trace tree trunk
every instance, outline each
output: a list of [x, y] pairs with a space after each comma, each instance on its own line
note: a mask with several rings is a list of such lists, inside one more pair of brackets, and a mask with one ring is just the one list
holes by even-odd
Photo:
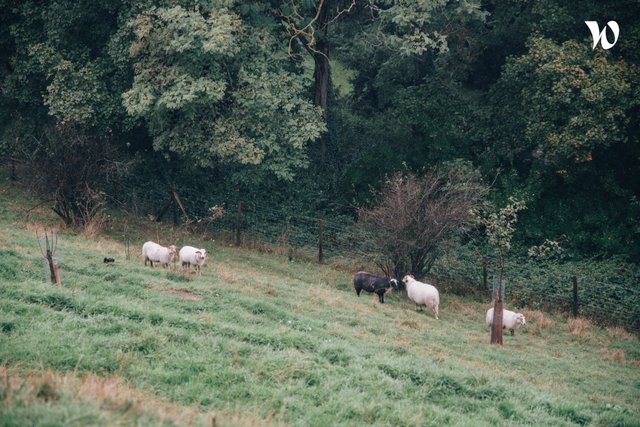
[[495, 300], [493, 317], [491, 337], [491, 344], [503, 345], [503, 311], [502, 290], [503, 276], [502, 272], [504, 263], [501, 257], [500, 264], [500, 269], [498, 286], [495, 290]]
[[[314, 60], [314, 104], [322, 108], [323, 119], [327, 124], [328, 116], [329, 69], [329, 52], [328, 29], [330, 15], [329, 12], [329, 0], [325, 0], [320, 6], [321, 8], [318, 18], [318, 28], [320, 29], [316, 43], [315, 49], [312, 53]], [[320, 149], [323, 159], [327, 149], [326, 135], [320, 136]]]

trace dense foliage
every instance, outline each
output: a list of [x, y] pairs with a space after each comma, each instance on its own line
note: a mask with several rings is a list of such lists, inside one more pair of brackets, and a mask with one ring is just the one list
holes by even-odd
[[[636, 262], [640, 259], [640, 92], [638, 83], [640, 58], [639, 4], [631, 1], [495, 1], [397, 0], [251, 1], [220, 0], [184, 1], [28, 1], [0, 0], [0, 153], [3, 160], [18, 165], [18, 177], [47, 195], [66, 223], [84, 225], [107, 201], [117, 201], [145, 213], [157, 213], [165, 205], [168, 192], [176, 192], [194, 217], [213, 206], [236, 201], [319, 217], [356, 218], [356, 206], [370, 207], [371, 187], [379, 189], [386, 177], [405, 169], [421, 177], [442, 163], [461, 159], [472, 163], [493, 187], [488, 199], [500, 207], [513, 195], [527, 203], [514, 234], [514, 253], [521, 254], [547, 240], [561, 243], [566, 259], [619, 257]], [[583, 21], [594, 20], [602, 26], [614, 18], [622, 30], [613, 49], [592, 48], [591, 33]]]

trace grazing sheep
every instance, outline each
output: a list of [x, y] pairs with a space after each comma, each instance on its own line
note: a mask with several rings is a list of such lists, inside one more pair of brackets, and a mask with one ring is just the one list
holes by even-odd
[[384, 294], [392, 289], [398, 289], [398, 282], [396, 279], [375, 275], [367, 272], [361, 271], [354, 274], [354, 286], [357, 296], [359, 296], [361, 291], [364, 290], [369, 293], [375, 293], [378, 295], [380, 303], [384, 303]]
[[422, 306], [425, 306], [431, 309], [434, 315], [435, 319], [439, 319], [439, 292], [434, 286], [417, 281], [412, 275], [406, 275], [402, 280], [406, 286], [408, 298], [416, 303], [416, 309], [420, 308], [422, 311]]
[[206, 249], [198, 249], [194, 247], [189, 246], [185, 246], [180, 249], [179, 253], [179, 257], [180, 263], [183, 269], [186, 267], [189, 271], [192, 264], [197, 273], [200, 274], [200, 267], [205, 264], [206, 256]]
[[[510, 335], [514, 337], [514, 329], [520, 325], [525, 325], [526, 321], [524, 315], [520, 313], [516, 313], [509, 310], [503, 309], [503, 329], [510, 329]], [[487, 312], [485, 322], [487, 327], [491, 326], [493, 322], [494, 312], [494, 308], [490, 308]]]
[[159, 263], [164, 268], [168, 267], [170, 262], [175, 258], [176, 254], [176, 249], [175, 245], [171, 245], [168, 247], [164, 247], [152, 241], [149, 241], [143, 244], [142, 253], [146, 267], [148, 260], [153, 268], [153, 262]]

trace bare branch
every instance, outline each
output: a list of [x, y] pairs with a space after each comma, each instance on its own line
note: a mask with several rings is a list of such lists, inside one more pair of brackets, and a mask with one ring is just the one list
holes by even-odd
[[338, 19], [342, 14], [346, 13], [350, 13], [352, 9], [356, 4], [356, 0], [352, 0], [352, 1], [348, 8], [345, 8], [341, 10], [337, 7], [336, 8], [336, 15], [326, 24], [328, 25], [332, 23]]
[[453, 171], [443, 172], [434, 170], [423, 177], [416, 177], [410, 174], [405, 177], [397, 173], [387, 181], [381, 190], [373, 193], [376, 206], [370, 209], [359, 209], [360, 224], [369, 232], [372, 240], [370, 245], [375, 252], [373, 256], [378, 266], [386, 265], [397, 277], [411, 271], [418, 276], [428, 271], [434, 262], [441, 243], [458, 231], [471, 219], [470, 210], [479, 203], [487, 188], [476, 181], [467, 172]]

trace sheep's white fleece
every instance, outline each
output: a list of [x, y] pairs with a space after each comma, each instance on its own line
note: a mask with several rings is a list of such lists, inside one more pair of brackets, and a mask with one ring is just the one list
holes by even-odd
[[185, 246], [180, 249], [179, 253], [179, 257], [180, 263], [183, 268], [186, 267], [190, 269], [190, 266], [193, 265], [195, 270], [200, 271], [200, 267], [205, 264], [206, 258], [206, 249], [198, 249], [194, 247], [190, 246]]
[[[514, 330], [517, 326], [526, 324], [525, 318], [523, 314], [514, 312], [509, 310], [503, 309], [503, 327], [512, 330]], [[486, 326], [489, 327], [492, 325], [494, 313], [494, 309], [492, 306], [487, 312], [485, 322]]]
[[414, 279], [412, 275], [408, 275], [403, 278], [403, 283], [405, 283], [409, 299], [415, 302], [417, 306], [425, 306], [432, 310], [435, 318], [438, 319], [439, 313], [439, 291], [432, 285], [420, 282]]
[[171, 261], [175, 258], [176, 254], [176, 248], [173, 244], [168, 247], [164, 247], [152, 241], [147, 241], [149, 242], [145, 242], [142, 248], [142, 253], [144, 260], [146, 266], [148, 261], [152, 262], [151, 263], [152, 267], [154, 262], [160, 263], [163, 267], [167, 267]]

